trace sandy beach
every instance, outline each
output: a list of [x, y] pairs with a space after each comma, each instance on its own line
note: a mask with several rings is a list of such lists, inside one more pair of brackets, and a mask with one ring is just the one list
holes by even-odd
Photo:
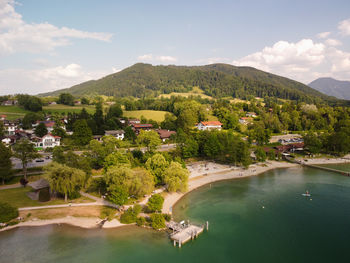
[[297, 158], [297, 160], [301, 161], [308, 160], [304, 162], [307, 164], [329, 164], [346, 163], [350, 163], [350, 154], [348, 154], [343, 157], [335, 158]]

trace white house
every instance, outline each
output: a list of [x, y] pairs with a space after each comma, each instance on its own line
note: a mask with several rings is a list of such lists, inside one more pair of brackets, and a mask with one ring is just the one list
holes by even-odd
[[6, 144], [4, 145], [9, 145], [11, 143], [11, 139], [7, 137], [3, 139], [2, 138], [2, 143]]
[[203, 121], [199, 123], [196, 126], [196, 128], [199, 130], [212, 130], [214, 129], [221, 130], [222, 126], [222, 123], [218, 121], [211, 121], [203, 122]]
[[17, 130], [17, 125], [13, 124], [5, 124], [4, 126], [4, 130], [6, 135], [15, 135], [15, 131]]
[[53, 134], [48, 133], [48, 134], [42, 137], [43, 138], [37, 138], [39, 139], [35, 142], [36, 146], [36, 147], [45, 149], [48, 148], [53, 147], [60, 146], [60, 141], [61, 137], [52, 135]]
[[106, 130], [105, 133], [106, 136], [109, 135], [113, 136], [118, 139], [121, 140], [125, 139], [124, 138], [124, 132], [125, 134], [124, 130]]

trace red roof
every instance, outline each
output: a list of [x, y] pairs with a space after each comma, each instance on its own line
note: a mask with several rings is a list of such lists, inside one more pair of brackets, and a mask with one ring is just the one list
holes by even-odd
[[171, 138], [169, 137], [172, 135], [177, 133], [174, 131], [165, 130], [163, 129], [164, 130], [160, 129], [162, 130], [157, 130], [158, 133], [161, 139]]
[[151, 124], [133, 124], [133, 127], [136, 128], [151, 128], [154, 126]]
[[204, 121], [200, 122], [202, 125], [207, 126], [222, 126], [222, 123], [219, 121], [209, 121], [203, 122]]

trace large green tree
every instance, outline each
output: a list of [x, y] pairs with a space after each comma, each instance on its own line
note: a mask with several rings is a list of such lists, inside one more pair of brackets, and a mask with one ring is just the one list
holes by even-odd
[[10, 159], [12, 155], [10, 148], [6, 147], [1, 141], [0, 143], [0, 177], [2, 180], [2, 184], [4, 184], [6, 179], [7, 179], [12, 175], [11, 171], [12, 165], [11, 159]]
[[147, 131], [141, 130], [141, 131], [137, 138], [137, 142], [139, 145], [146, 146], [148, 150], [148, 151], [153, 152], [160, 144], [161, 146], [161, 140], [157, 132], [155, 131]]
[[149, 170], [154, 177], [155, 181], [157, 185], [165, 183], [164, 182], [164, 172], [169, 165], [169, 164], [166, 160], [162, 154], [156, 153], [158, 154], [153, 155], [152, 157], [148, 158], [147, 162], [145, 163], [145, 167]]
[[92, 132], [86, 121], [87, 120], [81, 119], [83, 120], [76, 120], [73, 126], [73, 138], [76, 144], [82, 146], [88, 144], [90, 141], [92, 136]]
[[37, 153], [33, 143], [32, 143], [27, 139], [19, 139], [13, 147], [14, 152], [13, 156], [15, 157], [21, 161], [24, 175], [24, 179], [27, 180], [27, 166], [29, 162], [35, 159], [40, 157], [41, 155]]
[[69, 93], [61, 93], [59, 96], [59, 98], [57, 102], [60, 104], [68, 105], [73, 106], [74, 106], [74, 99], [73, 95], [72, 95]]
[[177, 162], [171, 162], [170, 166], [164, 171], [164, 182], [166, 185], [166, 187], [169, 192], [182, 191], [182, 192], [186, 191], [188, 187], [188, 183], [189, 171], [185, 168], [183, 168], [181, 164]]
[[48, 131], [44, 123], [42, 122], [40, 122], [35, 129], [35, 131], [34, 131], [36, 136], [41, 137], [42, 137], [48, 133]]
[[86, 179], [86, 175], [84, 171], [61, 164], [55, 162], [51, 162], [48, 166], [45, 167], [45, 178], [49, 181], [51, 189], [59, 193], [64, 194], [65, 202], [67, 202], [69, 195], [74, 193], [78, 191], [82, 188], [84, 184]]

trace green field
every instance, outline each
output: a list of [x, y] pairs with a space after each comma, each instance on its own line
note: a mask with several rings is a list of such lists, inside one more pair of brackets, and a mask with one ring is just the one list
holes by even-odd
[[0, 106], [0, 114], [3, 115], [1, 114], [7, 115], [7, 119], [9, 120], [13, 120], [19, 118], [23, 118], [23, 116], [27, 113], [31, 111], [24, 110], [18, 106]]
[[173, 96], [187, 97], [194, 96], [199, 96], [203, 99], [214, 99], [213, 97], [206, 95], [205, 95], [203, 90], [202, 90], [198, 87], [193, 87], [193, 88], [190, 92], [182, 93], [177, 92], [173, 92], [169, 94], [163, 94], [159, 95], [159, 98], [169, 98]]
[[141, 117], [142, 116], [146, 118], [147, 119], [151, 119], [160, 122], [164, 121], [165, 115], [165, 114], [170, 112], [165, 111], [146, 110], [139, 110], [137, 111], [125, 111], [123, 112], [123, 116], [130, 118], [136, 118], [140, 119]]
[[55, 105], [44, 106], [43, 108], [43, 111], [47, 113], [51, 112], [52, 113], [56, 112], [58, 113], [62, 113], [62, 112], [66, 113], [70, 112], [74, 112], [78, 113], [84, 108], [86, 109], [88, 113], [93, 114], [95, 111], [95, 106], [91, 105], [77, 106], [71, 106], [59, 104], [57, 104]]

